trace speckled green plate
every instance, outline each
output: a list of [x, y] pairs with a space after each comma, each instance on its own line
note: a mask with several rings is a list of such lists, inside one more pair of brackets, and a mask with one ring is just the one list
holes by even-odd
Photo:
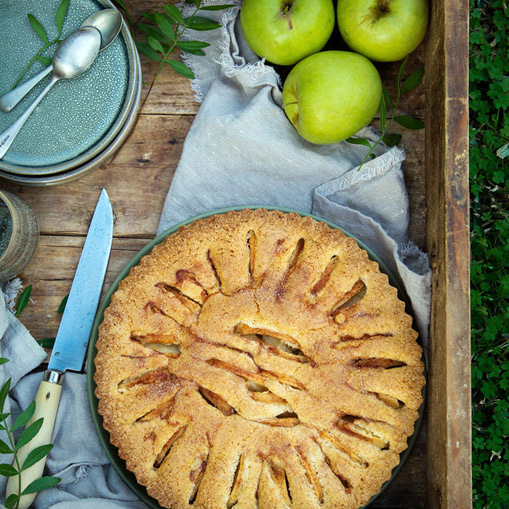
[[[116, 137], [132, 110], [138, 86], [139, 73], [136, 49], [128, 29], [124, 23], [118, 38], [106, 49], [101, 52], [89, 70], [80, 76], [71, 80], [62, 80], [56, 85], [31, 116], [0, 163], [0, 169], [11, 174], [41, 176], [67, 171], [82, 165], [105, 149]], [[42, 47], [42, 42], [32, 30], [27, 18], [27, 13], [33, 13], [46, 29], [50, 40], [56, 36], [55, 13], [60, 0], [2, 0], [0, 4], [0, 95], [9, 90], [30, 59]], [[63, 29], [64, 37], [76, 30], [87, 17], [101, 9], [115, 7], [110, 0], [72, 0], [69, 6]], [[9, 113], [0, 112], [0, 133], [8, 128], [26, 109], [42, 90], [50, 78], [46, 77]], [[42, 69], [42, 64], [36, 62], [27, 73], [26, 80]], [[56, 44], [43, 53], [50, 58], [56, 49]]]
[[[263, 208], [269, 210], [279, 210], [286, 213], [295, 212], [302, 216], [308, 216], [318, 221], [324, 222], [333, 228], [340, 229], [336, 225], [317, 216], [290, 209], [264, 206], [238, 206], [213, 211], [208, 213], [202, 214], [179, 224], [162, 233], [140, 250], [137, 255], [128, 262], [112, 284], [101, 303], [98, 309], [91, 334], [87, 359], [87, 380], [88, 398], [93, 421], [101, 444], [108, 458], [121, 478], [132, 491], [149, 507], [153, 509], [162, 509], [156, 500], [149, 496], [145, 488], [138, 483], [133, 473], [126, 469], [125, 461], [118, 457], [118, 449], [111, 444], [109, 434], [103, 427], [102, 417], [98, 412], [98, 400], [95, 394], [96, 385], [94, 380], [95, 368], [94, 360], [97, 353], [96, 344], [98, 337], [98, 329], [103, 320], [103, 315], [120, 283], [129, 273], [132, 267], [138, 265], [142, 257], [150, 253], [155, 246], [160, 243], [168, 236], [176, 232], [180, 227], [210, 216], [236, 210]], [[419, 416], [415, 424], [413, 435], [407, 439], [408, 447], [400, 456], [400, 463], [394, 468], [390, 479], [386, 481], [379, 492], [364, 507], [368, 507], [387, 487], [402, 467], [409, 455], [417, 438], [424, 413], [424, 401], [419, 410]], [[355, 239], [361, 248], [367, 251], [370, 259], [378, 263], [381, 271], [387, 274], [392, 285], [398, 289], [398, 295], [407, 305], [406, 312], [413, 315], [408, 297], [394, 276], [376, 254], [371, 251], [367, 246], [344, 230], [341, 230], [347, 235]], [[423, 389], [423, 397], [425, 400], [426, 390], [426, 385]]]

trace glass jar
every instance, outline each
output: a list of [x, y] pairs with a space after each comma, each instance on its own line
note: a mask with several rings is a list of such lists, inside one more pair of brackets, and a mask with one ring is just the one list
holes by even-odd
[[32, 210], [25, 201], [16, 195], [8, 191], [0, 190], [0, 281], [5, 281], [11, 279], [21, 273], [30, 261], [34, 254], [38, 243], [39, 234], [39, 230], [36, 218]]

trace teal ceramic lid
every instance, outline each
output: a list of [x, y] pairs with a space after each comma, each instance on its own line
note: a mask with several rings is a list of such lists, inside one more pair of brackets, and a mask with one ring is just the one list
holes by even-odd
[[[47, 175], [69, 170], [83, 164], [105, 149], [120, 131], [132, 107], [138, 83], [138, 73], [136, 51], [125, 23], [118, 38], [100, 54], [89, 70], [77, 78], [59, 81], [36, 109], [27, 122], [0, 163], [0, 170], [20, 175]], [[28, 13], [33, 14], [46, 29], [49, 39], [53, 40], [57, 35], [55, 16], [60, 0], [2, 0], [0, 4], [0, 94], [7, 93], [30, 60], [44, 45], [42, 41], [33, 31], [28, 20]], [[72, 0], [69, 5], [62, 32], [62, 38], [76, 30], [87, 17], [101, 9], [114, 7], [110, 0]], [[9, 113], [0, 112], [0, 132], [6, 130], [27, 108], [49, 81], [49, 76], [44, 79]], [[28, 79], [43, 69], [43, 65], [37, 61], [29, 70], [23, 79]], [[57, 43], [43, 52], [44, 56], [52, 57]]]

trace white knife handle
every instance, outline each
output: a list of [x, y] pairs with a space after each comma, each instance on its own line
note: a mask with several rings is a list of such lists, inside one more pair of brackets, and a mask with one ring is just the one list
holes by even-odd
[[[47, 370], [40, 385], [35, 399], [36, 405], [35, 413], [27, 426], [42, 417], [44, 420], [41, 428], [37, 435], [17, 452], [18, 460], [21, 466], [29, 453], [37, 447], [48, 444], [51, 442], [56, 416], [59, 404], [62, 386], [63, 374], [55, 371]], [[46, 460], [46, 456], [38, 462], [21, 473], [21, 493], [32, 482], [42, 476]], [[6, 497], [14, 493], [18, 494], [18, 476], [9, 477], [6, 490]], [[21, 496], [19, 504], [19, 509], [27, 509], [33, 502], [36, 496], [36, 493]]]

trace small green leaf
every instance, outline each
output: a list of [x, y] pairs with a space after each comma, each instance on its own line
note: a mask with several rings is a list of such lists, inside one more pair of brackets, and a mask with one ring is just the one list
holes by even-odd
[[176, 40], [175, 39], [175, 34], [171, 20], [167, 17], [159, 13], [155, 13], [155, 21], [165, 36], [172, 41]]
[[180, 11], [175, 5], [171, 4], [166, 4], [168, 5], [163, 5], [163, 8], [169, 17], [179, 23], [183, 23], [184, 21], [182, 15]]
[[371, 148], [371, 145], [369, 141], [365, 139], [360, 137], [354, 138], [350, 137], [345, 140], [346, 141], [349, 143], [357, 145], [361, 145]]
[[20, 497], [18, 494], [12, 493], [14, 494], [9, 495], [5, 501], [4, 504], [7, 509], [9, 509], [15, 507]]
[[210, 46], [210, 44], [202, 41], [179, 41], [177, 44], [178, 47], [186, 51], [194, 49], [202, 49]]
[[58, 31], [59, 36], [62, 32], [64, 21], [67, 13], [69, 2], [71, 0], [62, 0], [57, 8], [55, 20], [58, 30]]
[[2, 365], [10, 361], [8, 360], [10, 359], [5, 358], [0, 358], [0, 365]]
[[43, 42], [47, 44], [49, 41], [48, 36], [46, 31], [39, 21], [37, 20], [33, 14], [28, 14], [28, 19], [31, 26], [33, 30], [39, 37]]
[[381, 138], [381, 141], [386, 145], [390, 147], [396, 146], [401, 140], [402, 139], [402, 135], [398, 134], [387, 134]]
[[28, 407], [21, 413], [18, 416], [12, 425], [11, 432], [15, 431], [20, 428], [25, 426], [33, 416], [35, 411], [36, 406], [35, 401], [32, 401]]
[[23, 471], [30, 467], [39, 461], [43, 458], [50, 452], [53, 447], [53, 444], [46, 444], [48, 445], [43, 445], [36, 448], [31, 451], [27, 456], [20, 470]]
[[29, 301], [31, 292], [32, 290], [32, 285], [29, 285], [21, 294], [17, 300], [15, 317], [16, 316], [17, 317], [20, 315], [27, 305]]
[[60, 314], [64, 312], [68, 299], [69, 295], [66, 295], [62, 300], [58, 308], [57, 313]]
[[2, 440], [0, 440], [0, 453], [3, 454], [8, 454], [13, 452], [11, 448], [7, 443]]
[[401, 93], [401, 84], [403, 73], [409, 58], [409, 55], [407, 55], [400, 66], [397, 77], [397, 89], [398, 99]]
[[164, 50], [161, 44], [158, 40], [153, 37], [149, 35], [146, 35], [146, 40], [149, 45], [153, 50], [158, 51], [161, 53], [164, 53]]
[[194, 74], [188, 66], [183, 63], [182, 62], [170, 59], [166, 59], [165, 62], [169, 64], [176, 72], [187, 78], [191, 79], [196, 78]]
[[394, 108], [392, 100], [389, 93], [386, 88], [382, 85], [383, 96], [385, 97], [386, 104], [392, 112], [394, 109]]
[[408, 92], [416, 88], [421, 82], [424, 75], [424, 68], [420, 68], [409, 76], [403, 83], [401, 87], [401, 94]]
[[219, 28], [221, 24], [206, 18], [198, 16], [193, 16], [185, 19], [186, 25], [190, 29], [198, 31], [206, 31], [213, 30]]
[[142, 13], [142, 17], [150, 21], [155, 23], [156, 22], [155, 18], [155, 14], [153, 13]]
[[3, 463], [5, 464], [0, 464], [0, 475], [7, 476], [5, 477], [10, 477], [18, 474], [17, 470], [11, 465], [9, 464]]
[[9, 378], [4, 384], [0, 390], [0, 410], [4, 411], [3, 410], [5, 402], [6, 399], [9, 392], [11, 383], [11, 379]]
[[212, 11], [216, 11], [223, 10], [236, 6], [233, 4], [224, 4], [222, 5], [206, 6], [200, 7], [200, 10]]
[[164, 35], [162, 31], [157, 28], [147, 24], [141, 23], [140, 22], [137, 26], [142, 32], [153, 37], [163, 43], [167, 44], [168, 42], [168, 38]]
[[402, 116], [397, 116], [393, 117], [396, 122], [405, 127], [409, 129], [416, 130], [423, 129], [424, 127], [424, 123], [420, 120], [413, 117], [409, 115], [400, 115]]
[[37, 60], [39, 60], [43, 65], [47, 67], [52, 64], [52, 58], [48, 57], [41, 56], [37, 56]]
[[121, 7], [122, 9], [127, 10], [127, 8], [125, 4], [122, 0], [113, 0], [113, 2]]
[[53, 348], [56, 338], [54, 337], [50, 337], [52, 338], [44, 338], [40, 340], [38, 340], [39, 345], [44, 348]]
[[40, 430], [42, 426], [43, 422], [43, 417], [35, 421], [23, 430], [18, 439], [16, 445], [16, 450], [18, 450], [32, 440], [37, 434]]
[[162, 59], [148, 44], [137, 41], [136, 42], [136, 46], [139, 52], [147, 57], [152, 60], [161, 61]]
[[386, 128], [386, 104], [385, 97], [382, 93], [382, 97], [381, 97], [379, 110], [380, 114], [380, 121], [382, 132], [385, 132]]
[[22, 495], [39, 492], [52, 487], [59, 483], [61, 479], [56, 477], [44, 476], [38, 479], [37, 479], [31, 483], [22, 491]]

